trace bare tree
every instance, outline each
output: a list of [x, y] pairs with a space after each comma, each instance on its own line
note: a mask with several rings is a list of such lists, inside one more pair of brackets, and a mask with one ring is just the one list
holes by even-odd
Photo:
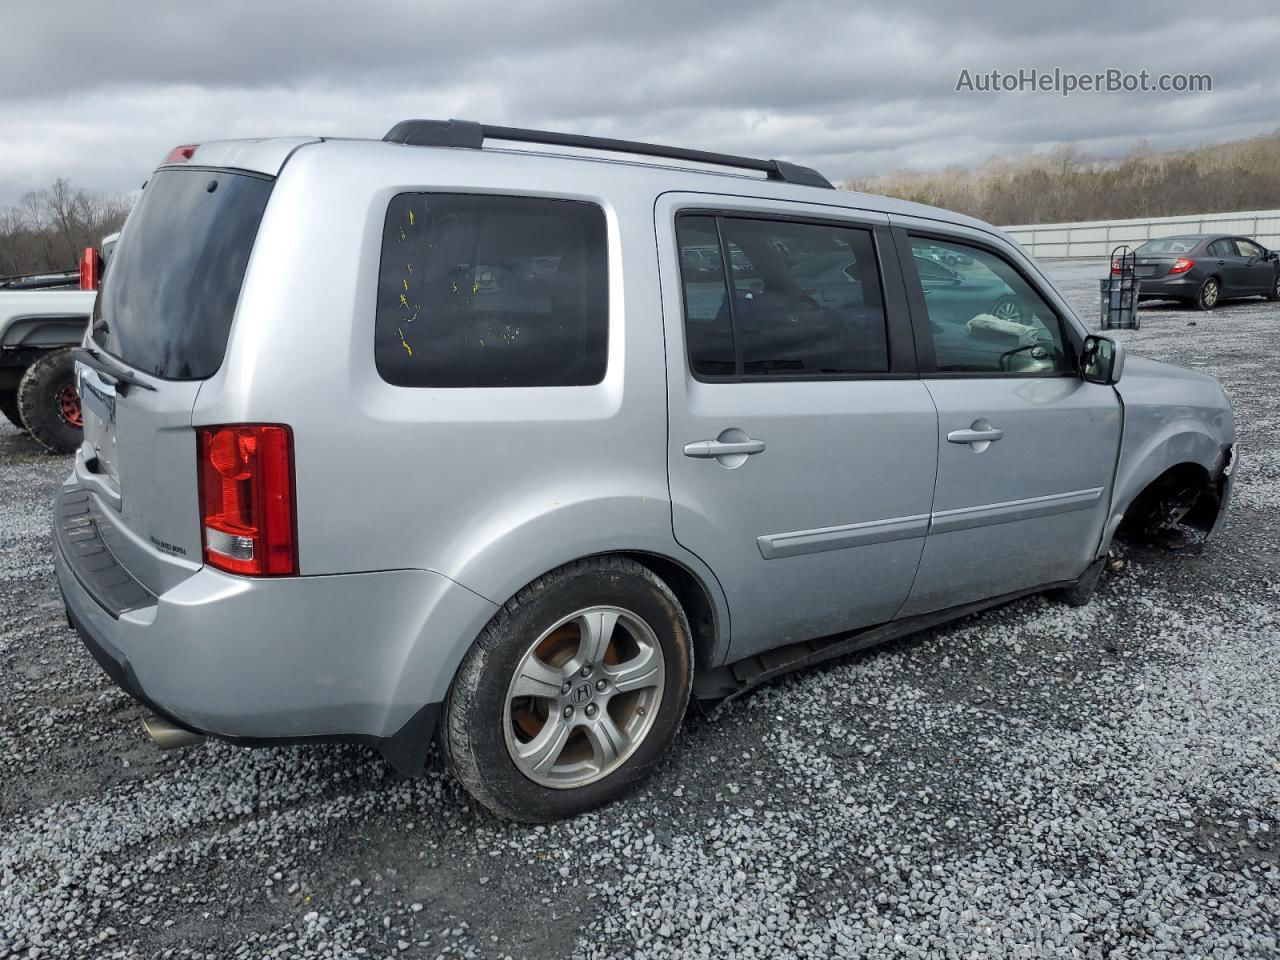
[[0, 211], [0, 276], [74, 269], [84, 247], [98, 245], [102, 237], [119, 229], [128, 213], [131, 204], [126, 198], [88, 192], [74, 187], [65, 178], [58, 178], [49, 188], [25, 194], [17, 205]]
[[940, 172], [897, 172], [849, 181], [845, 188], [893, 196], [967, 213], [998, 224], [1038, 223], [1164, 216], [1280, 207], [1280, 132], [1265, 136], [1177, 151], [1155, 152], [1146, 141], [1138, 141], [1126, 156], [1112, 161], [1093, 161], [1074, 146], [1061, 146], [1047, 153], [996, 158], [975, 169], [950, 168]]

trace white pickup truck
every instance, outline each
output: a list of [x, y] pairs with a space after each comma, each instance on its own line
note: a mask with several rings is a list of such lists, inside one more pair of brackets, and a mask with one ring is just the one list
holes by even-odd
[[91, 315], [102, 270], [118, 235], [113, 234], [103, 240], [101, 253], [87, 249], [78, 272], [0, 278], [0, 413], [48, 450], [62, 453], [74, 451], [81, 443], [82, 417], [70, 351], [80, 344]]

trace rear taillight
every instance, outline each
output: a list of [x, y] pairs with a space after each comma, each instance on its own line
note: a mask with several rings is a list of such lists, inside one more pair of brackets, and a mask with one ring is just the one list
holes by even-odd
[[235, 574], [255, 576], [295, 575], [298, 571], [296, 541], [292, 435], [288, 427], [281, 425], [226, 425], [198, 428], [199, 481], [205, 563]]
[[1170, 274], [1179, 274], [1184, 273], [1192, 269], [1195, 265], [1195, 261], [1190, 259], [1182, 258], [1178, 258], [1170, 270]]
[[102, 273], [102, 258], [97, 249], [92, 247], [85, 247], [80, 262], [80, 278], [79, 285], [81, 290], [88, 291], [97, 290], [100, 284]]
[[190, 160], [198, 148], [199, 144], [189, 144], [175, 147], [167, 156], [162, 165], [184, 163]]

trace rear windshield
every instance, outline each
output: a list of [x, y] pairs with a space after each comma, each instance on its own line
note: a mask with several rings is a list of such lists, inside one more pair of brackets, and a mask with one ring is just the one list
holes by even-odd
[[1191, 252], [1200, 241], [1200, 237], [1194, 236], [1190, 237], [1171, 237], [1148, 241], [1137, 248], [1135, 252], [1137, 255], [1178, 254]]
[[215, 373], [221, 364], [250, 252], [272, 187], [272, 179], [240, 173], [192, 169], [160, 171], [151, 178], [112, 255], [111, 266], [94, 310], [93, 338], [103, 349], [135, 368], [165, 379], [204, 379]]

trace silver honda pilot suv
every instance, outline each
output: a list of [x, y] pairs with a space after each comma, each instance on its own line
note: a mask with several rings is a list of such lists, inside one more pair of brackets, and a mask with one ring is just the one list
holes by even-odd
[[107, 673], [151, 712], [146, 726], [163, 747], [211, 736], [252, 745], [323, 740], [367, 741], [407, 774], [423, 769], [433, 735], [465, 789], [501, 816], [536, 821], [571, 815], [617, 798], [652, 768], [673, 740], [690, 698], [726, 699], [778, 673], [1031, 593], [1049, 591], [1076, 605], [1089, 599], [1117, 530], [1219, 529], [1229, 499], [1234, 423], [1225, 394], [1211, 377], [1124, 354], [1119, 342], [1089, 333], [1031, 259], [995, 227], [907, 202], [834, 190], [819, 173], [789, 163], [463, 122], [404, 121], [380, 141], [311, 138], [224, 142], [178, 147], [151, 178], [125, 227], [77, 364], [86, 435], [55, 509], [55, 563], [70, 622]]

